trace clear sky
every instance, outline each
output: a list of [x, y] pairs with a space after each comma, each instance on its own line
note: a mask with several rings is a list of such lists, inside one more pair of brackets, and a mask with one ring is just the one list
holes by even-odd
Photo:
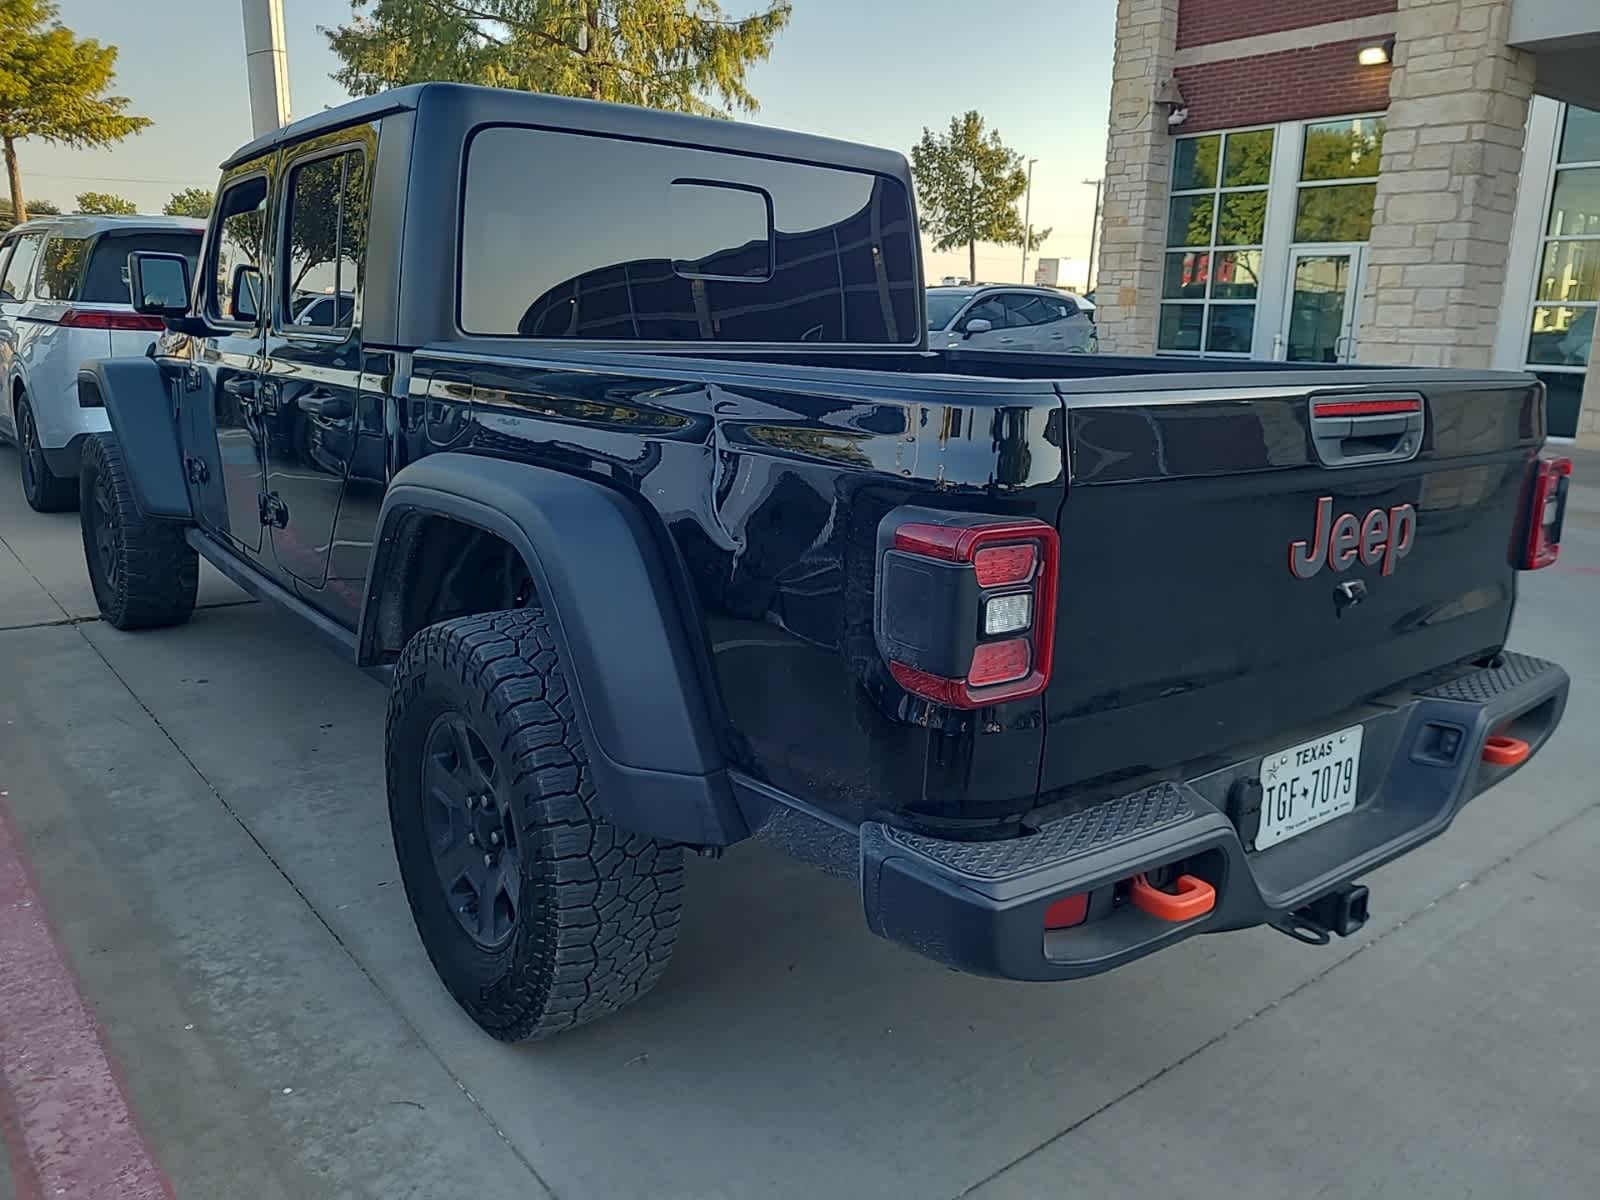
[[[749, 83], [762, 109], [750, 120], [908, 151], [926, 125], [940, 129], [957, 113], [976, 108], [1013, 148], [1037, 160], [1032, 201], [1033, 224], [1054, 228], [1041, 253], [1075, 260], [1063, 282], [1081, 284], [1095, 190], [1080, 183], [1103, 173], [1115, 0], [1037, 0], [998, 5], [978, 0], [793, 0], [794, 15], [767, 62], [753, 68]], [[131, 111], [153, 118], [154, 127], [108, 151], [80, 151], [25, 141], [19, 148], [27, 194], [69, 208], [80, 190], [112, 190], [155, 212], [171, 192], [187, 185], [214, 187], [218, 162], [250, 137], [240, 0], [59, 0], [62, 21], [79, 33], [120, 47], [116, 92], [132, 98]], [[336, 63], [318, 29], [348, 19], [348, 0], [284, 0], [293, 113], [300, 117], [348, 98], [329, 75]], [[979, 246], [979, 277], [1013, 281], [1021, 270], [1020, 249]], [[966, 251], [928, 255], [927, 275], [966, 274]], [[730, 15], [752, 10], [745, 0], [721, 0]]]

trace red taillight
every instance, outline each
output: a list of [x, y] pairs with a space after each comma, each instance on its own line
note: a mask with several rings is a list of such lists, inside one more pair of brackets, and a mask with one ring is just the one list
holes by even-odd
[[68, 309], [60, 318], [59, 324], [65, 327], [125, 331], [139, 331], [158, 332], [164, 329], [162, 318], [134, 312]]
[[1031, 578], [1037, 558], [1036, 543], [1028, 542], [1017, 545], [984, 547], [973, 556], [973, 564], [979, 586], [984, 589], [1025, 583]]
[[1055, 528], [1036, 520], [986, 522], [982, 518], [928, 513], [897, 525], [880, 545], [885, 548], [877, 616], [878, 639], [895, 680], [906, 690], [940, 704], [969, 709], [1038, 695], [1048, 684], [1052, 667], [1059, 543]]
[[1090, 897], [1088, 893], [1081, 893], [1060, 898], [1052, 902], [1045, 911], [1043, 924], [1046, 930], [1069, 928], [1083, 923], [1087, 917]]
[[1565, 458], [1542, 458], [1535, 463], [1535, 473], [1528, 513], [1527, 537], [1518, 566], [1526, 570], [1539, 569], [1557, 562], [1569, 482], [1573, 469], [1572, 460]]
[[1409, 415], [1422, 412], [1421, 398], [1406, 398], [1340, 401], [1336, 400], [1322, 400], [1312, 403], [1312, 413], [1315, 418], [1341, 418], [1395, 415]]
[[974, 688], [988, 687], [1021, 679], [1028, 675], [1031, 662], [1030, 640], [1024, 636], [997, 642], [981, 643], [976, 647], [967, 677], [968, 686]]

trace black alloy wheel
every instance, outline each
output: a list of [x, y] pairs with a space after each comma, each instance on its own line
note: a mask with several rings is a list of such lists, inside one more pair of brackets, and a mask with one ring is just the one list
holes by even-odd
[[455, 918], [472, 941], [484, 950], [497, 950], [511, 939], [519, 917], [522, 862], [516, 826], [499, 768], [483, 741], [460, 712], [444, 712], [432, 723], [423, 752], [421, 789], [424, 800], [424, 822], [431, 857]]

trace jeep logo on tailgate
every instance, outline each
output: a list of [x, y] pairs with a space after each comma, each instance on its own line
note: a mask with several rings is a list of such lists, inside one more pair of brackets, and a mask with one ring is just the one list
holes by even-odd
[[1416, 509], [1408, 503], [1385, 509], [1375, 508], [1359, 518], [1352, 512], [1333, 517], [1333, 497], [1325, 496], [1317, 500], [1315, 531], [1311, 540], [1295, 540], [1289, 546], [1289, 568], [1295, 577], [1305, 579], [1315, 576], [1326, 565], [1336, 572], [1346, 571], [1358, 558], [1367, 567], [1381, 564], [1381, 575], [1391, 575], [1397, 562], [1408, 555], [1414, 542], [1416, 526]]

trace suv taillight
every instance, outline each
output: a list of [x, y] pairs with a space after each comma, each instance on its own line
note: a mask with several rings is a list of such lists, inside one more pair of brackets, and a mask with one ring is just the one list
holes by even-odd
[[1558, 558], [1569, 484], [1573, 469], [1572, 460], [1565, 458], [1541, 458], [1535, 462], [1526, 536], [1518, 567], [1525, 570], [1539, 569], [1554, 564]]
[[881, 528], [875, 627], [877, 641], [894, 679], [907, 691], [937, 703], [968, 709], [1039, 695], [1048, 684], [1052, 667], [1059, 543], [1056, 529], [1037, 520], [1001, 521], [976, 515], [902, 509], [888, 517]]
[[59, 319], [59, 325], [66, 327], [124, 331], [139, 331], [160, 332], [165, 328], [161, 318], [135, 312], [130, 312], [84, 309], [67, 309]]

